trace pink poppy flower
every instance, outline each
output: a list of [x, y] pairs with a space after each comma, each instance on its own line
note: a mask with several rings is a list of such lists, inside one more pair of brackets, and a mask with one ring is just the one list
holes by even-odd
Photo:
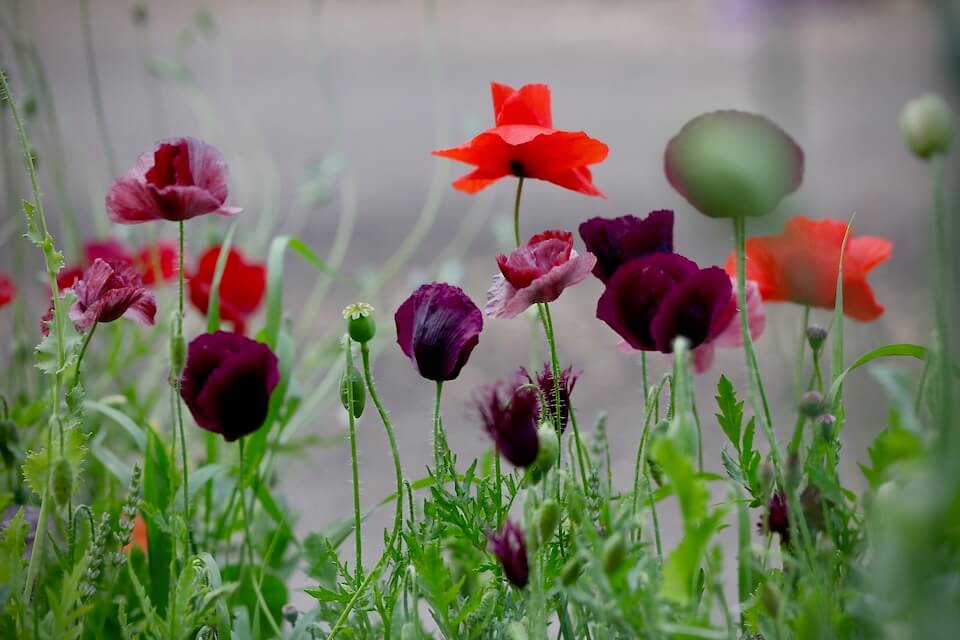
[[228, 173], [227, 164], [217, 149], [195, 138], [185, 137], [163, 140], [152, 150], [140, 155], [132, 169], [112, 184], [106, 198], [106, 208], [112, 221], [124, 224], [135, 224], [161, 219], [181, 222], [204, 214], [233, 215], [239, 213], [241, 209], [224, 205], [228, 192]]
[[94, 324], [111, 322], [123, 317], [127, 317], [144, 325], [153, 325], [156, 312], [156, 301], [154, 295], [144, 287], [141, 277], [132, 264], [121, 262], [108, 262], [98, 258], [77, 282], [72, 286], [77, 298], [68, 315], [79, 331], [84, 332], [90, 329]]
[[571, 232], [559, 230], [547, 230], [530, 238], [526, 243], [507, 255], [498, 255], [497, 262], [501, 272], [494, 277], [487, 295], [486, 315], [497, 318], [514, 318], [532, 305], [556, 300], [564, 289], [585, 279], [596, 263], [596, 257], [590, 252], [580, 255], [573, 248], [573, 236]]
[[[697, 373], [704, 373], [712, 367], [714, 360], [716, 347], [742, 348], [743, 344], [740, 322], [739, 309], [731, 317], [726, 327], [713, 339], [695, 348], [692, 352], [694, 368]], [[755, 340], [761, 336], [765, 328], [766, 320], [765, 308], [759, 292], [758, 283], [749, 279], [746, 284], [747, 317], [751, 337]], [[731, 277], [731, 283], [734, 290], [732, 304], [736, 307], [736, 280]]]

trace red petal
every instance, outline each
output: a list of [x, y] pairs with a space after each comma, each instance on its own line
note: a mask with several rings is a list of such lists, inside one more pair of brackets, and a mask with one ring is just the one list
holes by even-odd
[[491, 86], [496, 126], [520, 124], [525, 125], [536, 125], [548, 128], [552, 128], [551, 100], [550, 90], [547, 84], [529, 84], [515, 90], [508, 86], [492, 82]]
[[456, 180], [451, 184], [454, 188], [463, 192], [471, 194], [477, 193], [499, 179], [510, 174], [506, 172], [498, 171], [487, 168], [480, 167]]

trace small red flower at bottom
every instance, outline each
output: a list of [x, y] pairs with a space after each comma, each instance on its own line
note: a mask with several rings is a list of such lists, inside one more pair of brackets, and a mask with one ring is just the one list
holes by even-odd
[[[246, 329], [246, 321], [259, 307], [265, 294], [266, 286], [266, 267], [262, 264], [248, 261], [237, 249], [231, 249], [228, 255], [219, 289], [221, 318], [232, 323], [237, 333], [244, 334]], [[190, 301], [202, 313], [207, 314], [216, 265], [220, 252], [220, 246], [212, 246], [201, 255], [196, 271], [189, 278]]]
[[[767, 302], [788, 301], [803, 305], [832, 309], [836, 302], [836, 286], [840, 260], [840, 251], [847, 226], [845, 222], [827, 219], [815, 220], [797, 215], [788, 221], [782, 235], [750, 238], [746, 244], [746, 277], [757, 282], [761, 297]], [[884, 310], [867, 281], [867, 275], [876, 266], [889, 258], [892, 252], [892, 243], [884, 238], [872, 236], [853, 237], [852, 232], [848, 239], [843, 262], [843, 289], [844, 313], [857, 321], [871, 321], [879, 317]], [[736, 256], [731, 254], [726, 264], [726, 272], [736, 276]]]
[[13, 301], [16, 296], [16, 288], [12, 280], [8, 277], [0, 273], [0, 309]]

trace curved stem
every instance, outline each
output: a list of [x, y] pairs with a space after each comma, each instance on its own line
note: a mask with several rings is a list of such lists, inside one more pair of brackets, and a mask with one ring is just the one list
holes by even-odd
[[391, 536], [391, 547], [398, 538], [402, 524], [403, 498], [403, 475], [401, 462], [394, 429], [382, 404], [373, 381], [368, 343], [361, 343], [361, 354], [365, 380], [368, 391], [378, 413], [387, 435], [394, 463], [397, 487], [397, 499], [394, 530]]
[[442, 424], [440, 418], [440, 414], [441, 398], [443, 382], [438, 380], [436, 383], [435, 398], [433, 414], [433, 431], [435, 464], [435, 470], [438, 475], [438, 480], [442, 478], [442, 470], [443, 446], [445, 446], [445, 438], [442, 434]]
[[518, 179], [515, 195], [513, 218], [514, 236], [516, 246], [519, 247], [521, 243], [520, 228], [520, 206], [524, 179], [521, 175]]
[[[356, 420], [354, 414], [354, 398], [352, 381], [348, 380], [346, 385], [347, 391], [347, 411], [351, 452], [354, 517], [355, 567], [355, 579], [358, 584], [363, 580], [362, 557], [361, 521], [358, 460], [356, 434]], [[353, 371], [352, 352], [352, 342], [349, 337], [345, 337], [345, 358], [346, 362], [345, 375], [349, 377]]]

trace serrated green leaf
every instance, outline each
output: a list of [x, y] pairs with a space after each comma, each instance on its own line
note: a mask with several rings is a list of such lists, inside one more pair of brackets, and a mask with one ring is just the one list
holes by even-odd
[[702, 519], [706, 516], [709, 494], [707, 482], [697, 474], [690, 456], [684, 455], [669, 437], [660, 437], [653, 443], [652, 452], [655, 461], [660, 465], [673, 487], [679, 501], [684, 523], [684, 529], [689, 532], [697, 527]]
[[717, 385], [717, 395], [715, 396], [719, 412], [716, 417], [722, 429], [739, 453], [741, 446], [741, 431], [744, 402], [738, 401], [733, 384], [722, 374]]
[[63, 457], [69, 462], [72, 473], [72, 486], [77, 486], [82, 469], [86, 454], [86, 436], [81, 429], [75, 427], [64, 430], [63, 456], [61, 456], [59, 438], [55, 438], [52, 455], [49, 456], [45, 447], [37, 451], [30, 451], [25, 460], [22, 469], [25, 482], [37, 495], [43, 495], [50, 469]]
[[868, 450], [871, 466], [860, 464], [861, 470], [872, 487], [876, 488], [886, 480], [889, 469], [898, 463], [918, 457], [923, 451], [923, 443], [917, 434], [902, 428], [887, 428], [879, 433]]
[[26, 218], [26, 223], [27, 231], [26, 235], [35, 245], [40, 246], [43, 242], [44, 238], [37, 227], [36, 222], [36, 208], [33, 203], [22, 199], [21, 204], [23, 212]]
[[664, 565], [662, 581], [660, 591], [664, 597], [681, 605], [689, 604], [694, 593], [695, 581], [699, 571], [701, 559], [711, 538], [721, 525], [725, 514], [725, 510], [718, 510], [687, 531], [683, 539], [669, 555]]

